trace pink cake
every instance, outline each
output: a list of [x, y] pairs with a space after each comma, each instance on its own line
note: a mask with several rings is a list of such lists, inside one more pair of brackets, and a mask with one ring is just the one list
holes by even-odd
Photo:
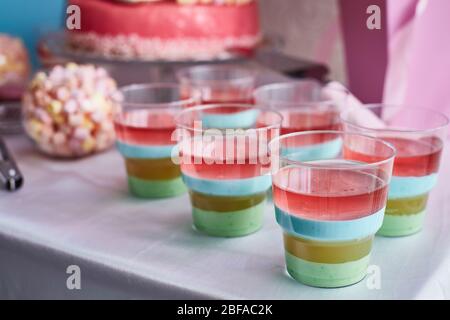
[[81, 10], [81, 30], [70, 30], [69, 42], [71, 47], [77, 49], [106, 56], [127, 59], [164, 60], [195, 60], [219, 58], [226, 58], [233, 50], [253, 50], [261, 39], [259, 23], [257, 1], [235, 1], [230, 4], [225, 0], [222, 5], [215, 1], [208, 4], [190, 3], [170, 1], [157, 1], [133, 3], [108, 0], [69, 0], [70, 4], [78, 5]]

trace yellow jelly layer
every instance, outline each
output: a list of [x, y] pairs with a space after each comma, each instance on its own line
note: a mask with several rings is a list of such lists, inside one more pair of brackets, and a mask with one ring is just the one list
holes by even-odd
[[428, 198], [428, 194], [424, 194], [416, 197], [406, 198], [392, 199], [387, 201], [386, 214], [389, 215], [410, 215], [419, 213], [425, 210]]
[[371, 251], [373, 236], [370, 236], [362, 239], [342, 242], [330, 242], [310, 240], [293, 236], [284, 232], [284, 242], [285, 250], [292, 255], [298, 258], [309, 261], [319, 263], [328, 263], [333, 264], [359, 260], [368, 255]]
[[259, 204], [265, 200], [266, 193], [261, 193], [253, 195], [247, 196], [238, 197], [234, 196], [222, 196], [208, 195], [196, 192], [190, 190], [190, 195], [193, 208], [194, 207], [205, 211], [226, 212], [237, 211], [242, 210], [253, 207]]
[[152, 159], [148, 159], [126, 158], [125, 162], [128, 175], [137, 178], [144, 180], [168, 180], [176, 178], [181, 175], [180, 167], [174, 163], [170, 157], [168, 158]]

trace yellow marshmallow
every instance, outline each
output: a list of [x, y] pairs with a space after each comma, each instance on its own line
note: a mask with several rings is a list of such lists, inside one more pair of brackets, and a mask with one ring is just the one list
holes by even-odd
[[62, 110], [63, 105], [62, 104], [59, 100], [52, 100], [52, 101], [49, 106], [49, 112], [55, 115], [60, 113]]
[[82, 148], [85, 152], [89, 152], [93, 150], [95, 148], [96, 142], [92, 137], [89, 137], [85, 139], [82, 144]]

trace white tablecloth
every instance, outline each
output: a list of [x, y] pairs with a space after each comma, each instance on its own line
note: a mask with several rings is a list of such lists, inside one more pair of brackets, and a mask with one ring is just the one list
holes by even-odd
[[[381, 289], [369, 289], [366, 281], [341, 289], [322, 289], [303, 286], [290, 278], [285, 274], [281, 232], [274, 219], [273, 209], [268, 204], [264, 228], [251, 236], [231, 239], [211, 238], [195, 232], [191, 226], [190, 204], [187, 195], [172, 199], [151, 201], [135, 199], [128, 195], [122, 159], [115, 150], [85, 159], [73, 161], [52, 160], [36, 153], [29, 141], [22, 137], [6, 139], [24, 174], [25, 186], [16, 193], [0, 192], [0, 298], [213, 298], [260, 299], [399, 298], [450, 298], [450, 172], [449, 153], [445, 156], [439, 184], [431, 197], [424, 230], [414, 236], [394, 239], [376, 237], [371, 263], [381, 268]], [[81, 290], [68, 290], [66, 286], [66, 267], [77, 264], [81, 270]]]

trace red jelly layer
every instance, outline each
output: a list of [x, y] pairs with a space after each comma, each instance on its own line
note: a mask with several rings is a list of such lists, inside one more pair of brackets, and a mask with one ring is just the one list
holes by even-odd
[[[393, 176], [426, 176], [437, 172], [439, 168], [440, 160], [442, 154], [443, 144], [442, 140], [436, 137], [428, 137], [417, 140], [392, 137], [379, 137], [392, 144], [397, 149], [397, 154], [394, 163]], [[347, 148], [344, 148], [345, 158], [365, 162], [373, 162], [381, 160], [381, 157], [373, 156], [369, 156], [365, 154], [356, 152]], [[374, 154], [374, 149], [369, 151]]]
[[[219, 139], [215, 141], [204, 142], [201, 148], [197, 147], [191, 142], [191, 150], [187, 147], [189, 142], [182, 143], [180, 147], [181, 165], [182, 171], [189, 176], [206, 179], [240, 179], [256, 177], [268, 172], [270, 165], [268, 161], [269, 159], [267, 153], [262, 148], [260, 151], [256, 143], [256, 150], [248, 144], [250, 139], [246, 138], [245, 144], [239, 143], [234, 139]], [[234, 150], [231, 152], [226, 150]]]
[[115, 129], [117, 137], [120, 141], [131, 144], [150, 145], [173, 145], [178, 142], [172, 140], [172, 135], [176, 128], [174, 118], [174, 114], [162, 111], [160, 112], [139, 110], [134, 112], [128, 112], [121, 115], [120, 118], [115, 120]]
[[273, 177], [273, 202], [283, 211], [309, 219], [322, 220], [346, 220], [360, 218], [374, 213], [380, 210], [385, 206], [387, 198], [387, 186], [379, 177], [359, 171], [314, 169], [307, 169], [296, 167], [284, 167]]
[[284, 112], [280, 112], [283, 116], [283, 122], [281, 130], [281, 135], [297, 132], [313, 130], [340, 130], [339, 118], [339, 114], [336, 112], [329, 112], [316, 113], [312, 113]]

